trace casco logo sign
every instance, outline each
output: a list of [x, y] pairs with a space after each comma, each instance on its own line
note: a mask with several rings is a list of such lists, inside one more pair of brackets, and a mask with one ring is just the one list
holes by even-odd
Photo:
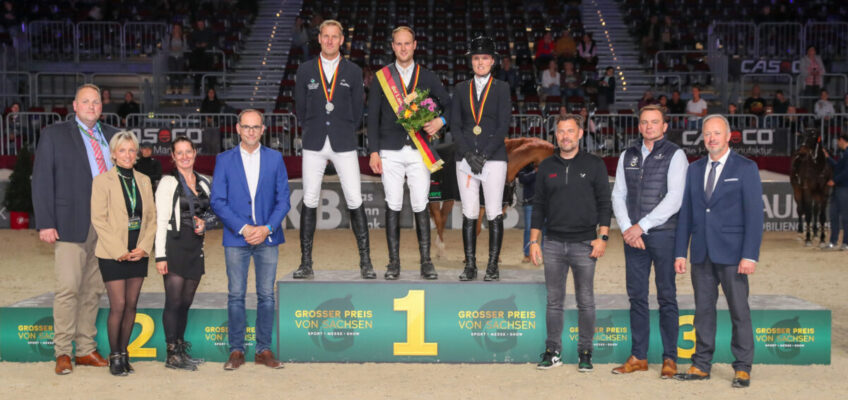
[[[731, 132], [731, 143], [735, 144], [750, 145], [772, 145], [774, 142], [774, 131], [771, 129], [748, 129], [740, 131], [736, 130]], [[682, 144], [688, 146], [695, 146], [703, 143], [703, 137], [699, 131], [692, 130], [682, 131], [681, 140]]]
[[797, 74], [799, 71], [800, 60], [795, 60], [794, 62], [779, 60], [752, 60], [743, 60], [740, 65], [740, 71], [745, 74], [752, 73], [769, 73], [767, 74], [790, 73]]
[[165, 145], [169, 145], [173, 138], [180, 136], [185, 136], [197, 145], [201, 145], [203, 141], [203, 133], [201, 129], [195, 128], [176, 128], [172, 129], [156, 128], [150, 128], [140, 129], [136, 128], [131, 130], [139, 139], [143, 143], [151, 143], [155, 144], [159, 143]]

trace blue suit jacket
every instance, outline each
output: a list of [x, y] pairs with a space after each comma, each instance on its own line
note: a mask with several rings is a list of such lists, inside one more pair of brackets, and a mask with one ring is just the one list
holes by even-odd
[[240, 247], [249, 246], [242, 235], [238, 233], [244, 225], [271, 225], [273, 232], [265, 241], [265, 245], [278, 245], [285, 242], [282, 227], [283, 220], [290, 208], [288, 176], [281, 153], [260, 145], [260, 173], [255, 198], [255, 206], [256, 222], [252, 221], [251, 208], [251, 199], [239, 146], [217, 155], [210, 200], [212, 208], [224, 225], [223, 245], [227, 247]]
[[706, 201], [704, 189], [706, 168], [709, 157], [702, 158], [691, 164], [687, 172], [686, 185], [683, 200], [678, 219], [675, 247], [675, 257], [686, 257], [691, 238], [690, 261], [695, 264], [704, 263], [708, 257], [713, 263], [727, 265], [736, 265], [744, 258], [758, 260], [764, 220], [763, 212], [762, 187], [756, 163], [730, 150], [731, 152], [717, 182], [710, 200]]

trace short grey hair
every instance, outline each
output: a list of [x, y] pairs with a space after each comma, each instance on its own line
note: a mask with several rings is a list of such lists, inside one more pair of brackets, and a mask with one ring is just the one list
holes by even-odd
[[[139, 141], [135, 134], [132, 131], [124, 130], [116, 133], [114, 135], [110, 140], [109, 145], [110, 153], [113, 153], [119, 146], [128, 141], [132, 143], [135, 147], [138, 152], [139, 148]], [[115, 161], [115, 157], [110, 154], [113, 164]]]
[[725, 133], [726, 133], [730, 134], [731, 130], [730, 124], [727, 118], [720, 114], [713, 114], [706, 116], [703, 120], [702, 125], [702, 129], [710, 119], [719, 119], [723, 121], [725, 125], [726, 128]]

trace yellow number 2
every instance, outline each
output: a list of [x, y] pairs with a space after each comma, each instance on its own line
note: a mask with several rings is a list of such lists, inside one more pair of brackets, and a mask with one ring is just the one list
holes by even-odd
[[393, 343], [393, 354], [397, 356], [438, 356], [438, 343], [425, 343], [425, 292], [422, 290], [409, 290], [407, 296], [394, 299], [394, 311], [407, 311], [407, 331], [406, 342], [400, 343], [397, 342]]
[[136, 339], [131, 342], [128, 346], [128, 352], [130, 357], [155, 358], [157, 354], [156, 348], [147, 348], [141, 347], [146, 344], [152, 336], [154, 332], [155, 323], [149, 315], [141, 313], [137, 313], [134, 322], [141, 325], [141, 331]]

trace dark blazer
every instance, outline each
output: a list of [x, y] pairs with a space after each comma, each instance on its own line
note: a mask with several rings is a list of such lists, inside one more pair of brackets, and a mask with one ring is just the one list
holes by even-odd
[[687, 248], [690, 244], [690, 261], [694, 264], [704, 263], [708, 257], [714, 264], [735, 265], [743, 258], [758, 260], [764, 221], [761, 183], [758, 168], [756, 163], [731, 150], [730, 154], [717, 181], [711, 198], [707, 203], [704, 190], [705, 174], [709, 157], [704, 157], [691, 164], [688, 170], [684, 195], [678, 219], [675, 248], [675, 257], [686, 257]]
[[[375, 76], [370, 86], [368, 100], [368, 152], [372, 153], [381, 150], [399, 150], [406, 144], [412, 145], [409, 135], [397, 121], [397, 117], [384, 93], [379, 81]], [[430, 89], [430, 97], [434, 99], [446, 122], [450, 121], [451, 99], [449, 94], [436, 74], [422, 66], [420, 68], [417, 89]], [[399, 86], [403, 84], [393, 62], [390, 68], [395, 81]], [[411, 92], [415, 77], [414, 69], [412, 77], [407, 88], [407, 93]]]
[[[494, 79], [490, 91], [480, 122], [482, 133], [475, 136], [472, 130], [475, 124], [469, 102], [469, 86], [474, 84], [473, 78], [456, 85], [454, 90], [450, 123], [450, 129], [457, 146], [457, 162], [461, 161], [465, 153], [470, 151], [484, 154], [488, 160], [508, 161], [504, 141], [507, 136], [511, 118], [511, 100], [508, 83]], [[476, 109], [480, 109], [476, 97], [476, 90], [472, 89]]]
[[[32, 181], [32, 196], [36, 225], [36, 229], [57, 229], [60, 241], [82, 243], [86, 240], [91, 222], [90, 209], [93, 178], [84, 142], [75, 120], [71, 120], [54, 124], [45, 128], [41, 133], [34, 161]], [[107, 143], [119, 129], [109, 125], [99, 124]]]
[[211, 207], [224, 226], [223, 245], [227, 247], [244, 247], [248, 245], [243, 236], [238, 233], [244, 225], [271, 226], [273, 231], [265, 241], [265, 245], [278, 245], [285, 242], [282, 226], [283, 219], [290, 209], [290, 192], [287, 173], [281, 153], [264, 146], [260, 146], [260, 170], [255, 199], [255, 224], [252, 218], [251, 198], [240, 151], [241, 147], [237, 146], [217, 155], [210, 198]]
[[[305, 150], [320, 151], [325, 142], [325, 138], [329, 136], [333, 151], [340, 152], [356, 150], [357, 146], [356, 131], [359, 127], [362, 119], [364, 102], [364, 87], [361, 68], [342, 57], [339, 63], [337, 83], [333, 99], [334, 110], [328, 114], [325, 109], [326, 100], [321, 83], [321, 76], [318, 69], [318, 56], [301, 64], [297, 71], [295, 82], [295, 109], [299, 124], [302, 128], [302, 143]], [[331, 81], [325, 84], [330, 91]]]

